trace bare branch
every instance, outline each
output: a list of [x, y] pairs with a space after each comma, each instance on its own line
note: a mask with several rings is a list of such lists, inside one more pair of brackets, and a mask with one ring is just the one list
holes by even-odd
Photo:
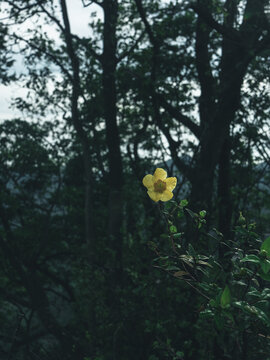
[[[43, 0], [37, 1], [36, 3], [27, 5], [24, 7], [20, 7], [15, 4], [13, 0], [5, 0], [4, 2], [17, 10], [12, 16], [8, 17], [9, 18], [15, 17], [15, 16], [19, 15], [22, 11], [27, 10], [28, 10], [43, 3], [45, 1]], [[0, 19], [0, 20], [4, 20], [2, 19]]]
[[[39, 6], [41, 7], [43, 12], [55, 23], [62, 32], [64, 36], [66, 30], [65, 29], [65, 28], [57, 18], [53, 15], [42, 5]], [[97, 53], [95, 51], [88, 43], [88, 50], [92, 53], [94, 57], [100, 61], [101, 61], [101, 55], [100, 55]], [[80, 38], [78, 35], [74, 34], [70, 34], [72, 38], [76, 39], [77, 41], [81, 43], [85, 39]]]
[[201, 130], [199, 126], [192, 121], [191, 121], [189, 117], [183, 114], [177, 109], [170, 104], [165, 98], [164, 95], [163, 95], [156, 93], [156, 95], [161, 106], [162, 107], [174, 118], [189, 129], [197, 138], [200, 138], [201, 132]]
[[92, 0], [87, 3], [86, 2], [85, 0], [82, 0], [83, 7], [85, 8], [92, 5], [93, 3], [98, 5], [101, 6], [102, 6], [102, 1]]
[[154, 47], [158, 46], [159, 42], [154, 33], [148, 21], [144, 10], [142, 5], [142, 1], [140, 0], [135, 0], [135, 1], [137, 8], [145, 27], [145, 29], [149, 37], [151, 43]]
[[17, 35], [17, 34], [14, 33], [10, 35], [10, 36], [25, 43], [30, 47], [33, 49], [40, 51], [53, 61], [54, 64], [57, 65], [68, 78], [68, 79], [72, 81], [72, 76], [68, 71], [63, 65], [58, 58], [54, 55], [45, 50], [45, 49], [38, 46], [32, 42], [24, 38]]
[[40, 6], [43, 12], [46, 13], [47, 16], [58, 26], [60, 30], [64, 33], [64, 28], [59, 20], [54, 16], [41, 4], [40, 5]]
[[181, 143], [180, 141], [175, 141], [171, 135], [170, 131], [168, 127], [164, 125], [163, 121], [162, 121], [159, 109], [159, 100], [156, 93], [152, 92], [152, 105], [153, 103], [155, 121], [158, 127], [162, 132], [166, 138], [169, 144], [169, 147], [172, 158], [179, 171], [183, 172], [189, 179], [190, 175], [190, 166], [185, 163], [182, 159], [180, 159], [178, 155], [179, 147]]

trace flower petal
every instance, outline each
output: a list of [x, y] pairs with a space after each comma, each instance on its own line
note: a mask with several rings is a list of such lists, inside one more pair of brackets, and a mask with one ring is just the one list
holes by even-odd
[[152, 200], [156, 202], [160, 200], [161, 198], [162, 193], [161, 195], [160, 193], [150, 190], [147, 192], [149, 196]]
[[154, 175], [155, 181], [160, 180], [165, 180], [167, 176], [167, 172], [163, 169], [161, 168], [157, 168], [154, 173]]
[[175, 177], [170, 177], [164, 180], [166, 184], [166, 188], [167, 190], [172, 191], [176, 186], [177, 182], [177, 178]]
[[161, 194], [160, 195], [160, 200], [164, 202], [168, 201], [169, 200], [173, 197], [173, 193], [171, 191], [167, 190], [166, 190]]
[[148, 188], [146, 189], [153, 189], [154, 185], [154, 181], [152, 180], [154, 180], [153, 175], [147, 174], [149, 175], [147, 175], [143, 178], [143, 182], [142, 180], [144, 186]]

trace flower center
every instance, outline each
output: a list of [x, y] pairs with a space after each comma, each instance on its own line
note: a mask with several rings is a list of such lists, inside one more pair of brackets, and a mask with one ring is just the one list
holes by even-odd
[[158, 180], [155, 184], [154, 182], [154, 187], [155, 191], [159, 193], [163, 193], [166, 189], [166, 183], [161, 180]]

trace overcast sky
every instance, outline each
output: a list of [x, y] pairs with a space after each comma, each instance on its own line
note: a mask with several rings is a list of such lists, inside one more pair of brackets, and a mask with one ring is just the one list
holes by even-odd
[[[102, 12], [100, 7], [94, 4], [85, 8], [84, 8], [81, 0], [66, 0], [70, 19], [71, 29], [72, 33], [82, 36], [89, 36], [90, 32], [88, 25], [90, 18], [91, 12], [96, 12], [102, 16]], [[10, 108], [11, 99], [14, 97], [22, 96], [26, 94], [26, 90], [17, 85], [14, 84], [6, 86], [0, 84], [0, 120], [9, 119], [18, 116], [20, 116], [20, 112]], [[12, 70], [17, 72], [18, 74], [23, 71], [23, 61], [19, 56], [17, 62], [16, 60], [15, 66]], [[51, 28], [45, 30], [53, 37], [58, 37], [57, 33]], [[27, 21], [20, 29], [20, 33], [32, 25]], [[5, 16], [0, 15], [0, 19]], [[88, 1], [84, 1], [87, 3]]]

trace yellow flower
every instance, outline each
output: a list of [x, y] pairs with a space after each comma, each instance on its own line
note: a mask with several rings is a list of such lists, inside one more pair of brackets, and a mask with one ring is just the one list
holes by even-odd
[[173, 193], [172, 192], [175, 187], [177, 183], [177, 181], [176, 177], [171, 177], [167, 178], [167, 172], [161, 168], [157, 168], [154, 173], [154, 175], [146, 175], [143, 179], [143, 184], [148, 190], [148, 194], [151, 199], [156, 202], [160, 200], [165, 202], [169, 200], [173, 197]]

